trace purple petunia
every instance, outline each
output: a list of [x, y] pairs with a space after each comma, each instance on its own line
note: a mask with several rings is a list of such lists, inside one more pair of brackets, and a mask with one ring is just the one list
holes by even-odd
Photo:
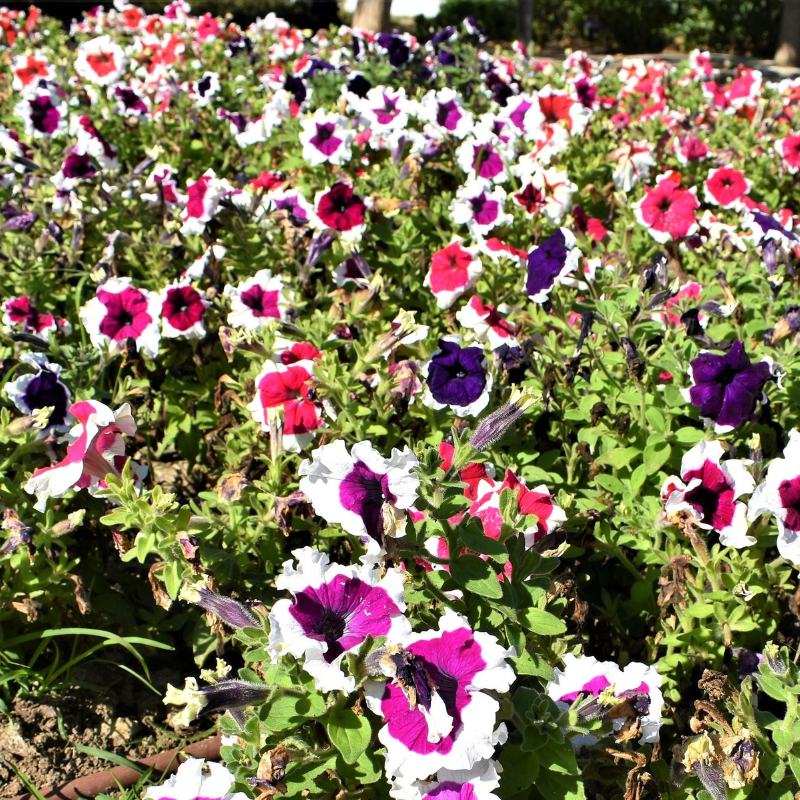
[[528, 271], [526, 287], [526, 293], [533, 302], [544, 303], [555, 286], [577, 268], [580, 255], [579, 251], [575, 246], [576, 241], [574, 235], [567, 228], [560, 228], [540, 245], [532, 249], [528, 257]]
[[731, 431], [747, 421], [754, 419], [757, 401], [762, 397], [764, 385], [772, 378], [772, 361], [767, 358], [756, 364], [751, 363], [742, 342], [737, 340], [723, 356], [703, 350], [691, 363], [689, 374], [692, 386], [682, 391], [684, 398], [700, 409], [700, 414], [709, 424], [713, 424], [717, 434]]
[[461, 348], [461, 336], [447, 336], [439, 339], [439, 349], [434, 353], [423, 371], [428, 386], [423, 402], [439, 410], [449, 405], [458, 416], [473, 416], [481, 412], [487, 405], [492, 384], [492, 377], [488, 372], [483, 347], [475, 345]]

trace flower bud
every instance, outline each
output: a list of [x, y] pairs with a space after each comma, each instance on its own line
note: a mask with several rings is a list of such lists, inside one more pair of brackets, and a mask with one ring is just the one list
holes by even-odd
[[181, 594], [182, 598], [194, 603], [214, 614], [228, 626], [237, 630], [246, 627], [262, 627], [262, 624], [254, 613], [244, 605], [233, 599], [216, 593], [202, 586], [199, 590], [189, 589], [183, 590]]
[[85, 509], [81, 509], [73, 512], [65, 519], [57, 523], [51, 528], [50, 532], [52, 536], [57, 537], [65, 534], [71, 532], [82, 525], [86, 513]]
[[491, 413], [481, 421], [477, 429], [471, 438], [469, 443], [476, 451], [481, 452], [499, 441], [514, 423], [538, 398], [531, 389], [520, 389], [515, 387], [507, 403], [496, 411]]
[[782, 676], [787, 673], [788, 668], [780, 652], [780, 648], [773, 642], [768, 642], [763, 649], [763, 654], [770, 669], [775, 675]]
[[272, 688], [266, 685], [236, 679], [222, 680], [200, 689], [195, 678], [187, 678], [183, 690], [177, 689], [169, 684], [163, 702], [170, 705], [186, 705], [174, 718], [174, 724], [186, 727], [193, 721], [210, 712], [221, 709], [235, 711], [267, 702], [272, 693]]

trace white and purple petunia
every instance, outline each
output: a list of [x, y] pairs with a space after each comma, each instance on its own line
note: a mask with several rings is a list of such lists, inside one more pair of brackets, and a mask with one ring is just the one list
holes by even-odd
[[299, 138], [303, 146], [303, 158], [313, 166], [325, 163], [342, 165], [351, 159], [351, 144], [353, 137], [353, 131], [349, 128], [347, 119], [335, 113], [328, 113], [323, 109], [318, 109], [313, 116], [303, 121], [302, 126], [302, 131]]
[[764, 481], [755, 490], [748, 504], [748, 518], [754, 520], [763, 513], [771, 513], [775, 518], [779, 534], [777, 545], [780, 555], [794, 564], [800, 564], [800, 432], [792, 429], [789, 433], [789, 441], [783, 453], [783, 458], [775, 458], [770, 464]]
[[488, 405], [493, 379], [488, 369], [488, 363], [482, 345], [471, 345], [461, 348], [461, 335], [448, 335], [439, 340], [439, 346], [422, 370], [427, 384], [422, 402], [438, 410], [449, 406], [458, 417], [476, 416]]
[[495, 227], [507, 224], [512, 219], [505, 211], [506, 191], [500, 187], [492, 188], [486, 181], [470, 179], [463, 187], [458, 190], [450, 205], [450, 213], [454, 223], [467, 225], [472, 235], [477, 238], [483, 237]]
[[[615, 662], [601, 662], [591, 656], [576, 656], [568, 653], [564, 658], [564, 670], [556, 669], [553, 680], [548, 682], [546, 690], [548, 696], [565, 709], [571, 706], [581, 697], [582, 701], [577, 713], [593, 718], [611, 711], [623, 702], [628, 701], [625, 712], [611, 714], [615, 731], [619, 731], [624, 725], [637, 722], [641, 725], [640, 744], [658, 742], [663, 702], [661, 687], [662, 679], [655, 667], [632, 661], [622, 670]], [[592, 736], [582, 736], [572, 742], [577, 746], [594, 743], [597, 739]]]
[[402, 536], [405, 528], [405, 519], [398, 525], [397, 512], [410, 508], [417, 498], [420, 479], [414, 471], [419, 462], [415, 455], [406, 447], [401, 451], [393, 448], [389, 459], [385, 458], [368, 442], [355, 443], [349, 454], [343, 440], [338, 440], [312, 451], [312, 459], [303, 461], [299, 468], [300, 489], [308, 498], [316, 514], [330, 523], [339, 523], [349, 533], [360, 537], [367, 543], [370, 539], [382, 545], [385, 536]]
[[533, 302], [544, 303], [555, 286], [560, 283], [578, 267], [580, 252], [576, 247], [576, 240], [574, 234], [566, 228], [560, 228], [539, 246], [532, 249], [528, 257], [528, 269], [526, 287], [526, 293]]
[[190, 96], [194, 103], [195, 107], [205, 107], [210, 103], [214, 95], [218, 93], [220, 89], [220, 83], [218, 74], [211, 71], [206, 71], [201, 78], [194, 82], [191, 87]]
[[314, 208], [305, 198], [299, 190], [290, 190], [274, 189], [266, 195], [262, 208], [289, 222], [293, 227], [300, 228], [310, 223], [314, 216]]
[[34, 372], [25, 374], [5, 384], [2, 391], [23, 414], [32, 415], [45, 408], [52, 408], [46, 426], [42, 428], [42, 435], [68, 430], [72, 423], [72, 417], [68, 410], [71, 399], [69, 388], [60, 380], [61, 365], [50, 362], [44, 354], [26, 353], [20, 356], [20, 361], [34, 368]]
[[270, 626], [269, 650], [274, 661], [287, 654], [304, 659], [303, 669], [315, 678], [318, 690], [352, 692], [355, 687], [355, 678], [345, 674], [342, 668], [342, 660], [347, 653], [358, 649], [367, 637], [387, 637], [387, 642], [397, 642], [405, 639], [411, 632], [411, 625], [403, 614], [406, 608], [403, 598], [403, 573], [391, 567], [382, 576], [375, 557], [363, 556], [361, 566], [331, 564], [327, 555], [311, 547], [291, 551], [297, 560], [297, 567], [291, 559], [283, 563], [283, 574], [276, 579], [276, 589], [291, 592], [293, 599], [280, 599], [269, 614]]
[[498, 773], [500, 765], [491, 759], [476, 763], [470, 770], [456, 770], [442, 769], [437, 772], [435, 780], [421, 780], [408, 782], [398, 779], [393, 782], [390, 791], [390, 796], [395, 800], [499, 800], [493, 792], [499, 787], [500, 781]]
[[402, 131], [408, 126], [409, 112], [413, 107], [406, 97], [405, 88], [392, 88], [384, 86], [370, 88], [365, 98], [359, 100], [356, 106], [368, 128], [376, 135], [385, 135], [395, 131]]
[[247, 795], [243, 792], [230, 793], [230, 790], [235, 781], [235, 777], [224, 765], [214, 762], [207, 762], [203, 759], [190, 758], [180, 765], [175, 773], [161, 785], [149, 787], [144, 794], [145, 800], [206, 800], [247, 800]]
[[504, 723], [497, 724], [498, 701], [487, 692], [507, 692], [515, 678], [514, 670], [504, 660], [516, 656], [515, 650], [502, 647], [495, 636], [481, 631], [473, 631], [467, 619], [446, 607], [437, 629], [413, 633], [404, 640], [402, 649], [381, 661], [384, 672], [391, 680], [386, 683], [369, 681], [365, 687], [368, 707], [387, 721], [379, 734], [379, 740], [386, 748], [386, 772], [389, 777], [406, 783], [427, 777], [440, 770], [470, 770], [481, 761], [492, 757], [497, 744], [506, 740], [506, 729]]
[[63, 135], [67, 130], [67, 106], [64, 97], [64, 93], [53, 84], [43, 84], [30, 89], [17, 103], [14, 108], [14, 114], [23, 121], [25, 133], [36, 138], [46, 138], [58, 135]]
[[456, 152], [456, 160], [463, 171], [472, 178], [494, 183], [500, 183], [507, 180], [506, 162], [510, 160], [510, 153], [504, 142], [494, 135], [489, 134], [481, 137], [469, 136], [458, 148]]
[[772, 360], [768, 357], [755, 364], [751, 362], [745, 350], [743, 342], [736, 340], [727, 352], [719, 355], [704, 350], [691, 363], [688, 373], [692, 386], [681, 390], [683, 397], [700, 410], [701, 415], [709, 426], [713, 425], [716, 433], [720, 434], [732, 431], [746, 422], [754, 419], [757, 404], [763, 397], [763, 389], [772, 376]]
[[235, 328], [244, 328], [250, 330], [256, 330], [267, 326], [273, 320], [279, 320], [284, 318], [288, 304], [282, 279], [278, 276], [273, 276], [270, 270], [263, 269], [237, 286], [230, 284], [226, 285], [224, 294], [230, 298], [231, 310], [227, 317], [228, 324]]
[[94, 346], [98, 349], [108, 348], [109, 352], [123, 349], [130, 338], [135, 342], [137, 349], [154, 359], [158, 353], [160, 337], [159, 320], [162, 302], [158, 293], [134, 287], [130, 278], [111, 277], [97, 289], [96, 296], [88, 301], [81, 310], [80, 318]]
[[419, 111], [419, 118], [426, 123], [426, 131], [433, 139], [439, 139], [443, 136], [448, 135], [461, 139], [465, 137], [473, 130], [474, 124], [471, 112], [466, 109], [458, 92], [451, 88], [447, 87], [437, 91], [431, 90], [421, 99]]
[[695, 518], [699, 527], [718, 532], [721, 545], [741, 548], [755, 544], [755, 539], [747, 534], [746, 505], [736, 498], [753, 491], [755, 483], [744, 462], [737, 459], [731, 459], [721, 462], [724, 451], [720, 442], [703, 440], [684, 455], [681, 464], [680, 478], [674, 476], [667, 479], [661, 491], [667, 516], [687, 513]]

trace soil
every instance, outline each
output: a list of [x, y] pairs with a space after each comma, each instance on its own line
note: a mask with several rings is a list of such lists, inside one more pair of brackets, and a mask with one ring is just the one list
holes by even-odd
[[[176, 746], [179, 742], [166, 721], [167, 710], [160, 697], [127, 673], [111, 665], [93, 664], [74, 673], [75, 684], [61, 694], [20, 697], [14, 701], [7, 719], [0, 715], [0, 755], [27, 775], [36, 787], [54, 786], [115, 766], [111, 761], [81, 752], [75, 745], [81, 745], [114, 753], [132, 760], [143, 758]], [[9, 798], [28, 791], [11, 769], [0, 759], [0, 798]], [[165, 668], [151, 674], [151, 682], [162, 694], [168, 684], [183, 685], [183, 673], [173, 668]]]

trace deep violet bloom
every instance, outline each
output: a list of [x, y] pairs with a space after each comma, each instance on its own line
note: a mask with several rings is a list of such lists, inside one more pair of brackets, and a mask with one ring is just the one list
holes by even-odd
[[375, 40], [380, 47], [385, 50], [390, 64], [395, 68], [399, 68], [405, 65], [410, 60], [411, 54], [411, 50], [408, 43], [404, 37], [397, 33], [384, 33], [379, 34]]
[[577, 268], [580, 254], [575, 247], [576, 240], [572, 232], [565, 228], [560, 228], [540, 245], [533, 249], [528, 256], [528, 273], [526, 287], [526, 292], [530, 299], [540, 303], [544, 302], [555, 285]]
[[428, 390], [424, 402], [436, 408], [450, 406], [458, 416], [472, 416], [483, 410], [488, 403], [492, 380], [488, 371], [483, 346], [460, 347], [460, 336], [448, 336], [439, 340], [439, 348], [432, 356], [424, 370]]
[[43, 431], [49, 433], [59, 430], [64, 431], [68, 429], [71, 417], [67, 410], [70, 404], [71, 396], [68, 388], [60, 379], [61, 365], [50, 363], [44, 354], [25, 353], [20, 356], [20, 361], [33, 367], [35, 372], [26, 374], [5, 384], [3, 391], [22, 413], [29, 415], [45, 408], [53, 408]]
[[93, 177], [98, 171], [89, 154], [85, 152], [81, 153], [78, 148], [73, 148], [64, 160], [61, 170], [64, 178], [73, 179], [83, 179]]
[[410, 622], [402, 615], [406, 608], [403, 598], [403, 574], [390, 567], [383, 576], [374, 556], [363, 556], [361, 566], [331, 564], [327, 555], [307, 546], [292, 552], [297, 560], [297, 567], [292, 559], [284, 562], [284, 572], [276, 581], [277, 589], [291, 592], [293, 598], [279, 600], [270, 611], [270, 630], [269, 649], [274, 661], [285, 654], [304, 659], [304, 669], [314, 677], [320, 691], [339, 690], [350, 693], [355, 687], [355, 678], [343, 674], [342, 661], [345, 654], [358, 648], [368, 636], [385, 636], [396, 643], [411, 633]]
[[772, 376], [771, 359], [766, 359], [756, 364], [751, 363], [742, 342], [737, 340], [723, 356], [703, 350], [691, 363], [689, 374], [692, 385], [689, 389], [682, 390], [684, 397], [700, 410], [701, 416], [714, 426], [717, 433], [729, 432], [755, 417], [756, 404], [761, 398], [764, 386]]

